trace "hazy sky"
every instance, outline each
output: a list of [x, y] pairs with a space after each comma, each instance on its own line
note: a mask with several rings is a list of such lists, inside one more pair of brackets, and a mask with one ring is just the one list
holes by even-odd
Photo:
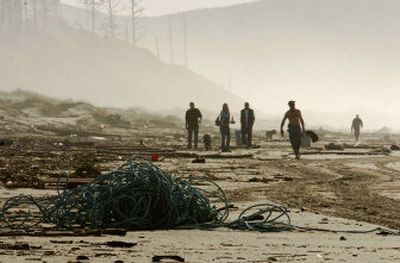
[[172, 13], [179, 12], [192, 9], [204, 8], [222, 6], [255, 1], [253, 0], [141, 0], [142, 4], [146, 9], [146, 15], [158, 15], [168, 13]]
[[[224, 6], [243, 3], [258, 1], [256, 0], [137, 0], [140, 5], [144, 8], [144, 16], [154, 16], [167, 14], [180, 12], [190, 10], [204, 8], [208, 8]], [[75, 4], [83, 1], [75, 0], [63, 0], [61, 1], [70, 4]]]

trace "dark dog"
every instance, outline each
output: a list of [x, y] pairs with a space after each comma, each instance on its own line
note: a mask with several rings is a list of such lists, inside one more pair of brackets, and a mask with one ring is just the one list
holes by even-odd
[[278, 133], [277, 132], [276, 130], [268, 130], [270, 131], [266, 131], [266, 139], [270, 141], [272, 141], [273, 136]]
[[206, 151], [212, 150], [211, 149], [211, 143], [212, 145], [211, 136], [209, 134], [205, 134], [203, 137], [204, 146]]
[[312, 142], [314, 143], [318, 141], [319, 139], [319, 137], [314, 131], [310, 130], [306, 130], [305, 132], [308, 137], [310, 137]]

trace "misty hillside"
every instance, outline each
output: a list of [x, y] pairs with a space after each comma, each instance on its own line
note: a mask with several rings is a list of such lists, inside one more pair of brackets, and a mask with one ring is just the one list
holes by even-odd
[[86, 102], [74, 100], [61, 100], [52, 98], [35, 93], [20, 90], [16, 90], [11, 92], [0, 91], [0, 129], [3, 135], [27, 132], [34, 135], [38, 132], [49, 132], [64, 135], [70, 135], [71, 133], [112, 135], [117, 134], [122, 130], [129, 130], [132, 134], [136, 131], [140, 131], [147, 130], [149, 133], [156, 128], [168, 128], [181, 129], [183, 125], [183, 120], [173, 116], [161, 116], [139, 109], [124, 109], [94, 106], [94, 105]]
[[[154, 39], [159, 38], [161, 60], [170, 61], [169, 27], [168, 22], [171, 18], [174, 53], [174, 61], [181, 64], [184, 58], [183, 45], [184, 41], [183, 26], [184, 16], [187, 27], [188, 64], [193, 69], [228, 87], [232, 91], [255, 104], [266, 113], [280, 113], [286, 109], [286, 102], [290, 99], [297, 100], [301, 108], [309, 111], [338, 112], [345, 112], [351, 109], [369, 109], [364, 115], [377, 112], [391, 124], [400, 127], [400, 122], [390, 120], [389, 115], [400, 110], [396, 97], [399, 84], [398, 77], [400, 37], [399, 33], [400, 21], [398, 14], [400, 2], [393, 0], [353, 0], [343, 1], [321, 0], [266, 0], [222, 8], [207, 9], [151, 18], [146, 18], [142, 20], [144, 34], [140, 44], [154, 51]], [[347, 126], [347, 121], [336, 124], [340, 126]]]
[[[309, 112], [312, 125], [325, 125], [338, 128], [347, 127], [349, 120], [358, 113], [370, 119], [369, 128], [378, 129], [387, 125], [396, 129], [400, 129], [400, 121], [392, 116], [400, 110], [396, 100], [399, 83], [398, 78], [400, 36], [398, 32], [400, 25], [400, 18], [397, 13], [400, 8], [400, 2], [393, 0], [354, 0], [342, 1], [320, 0], [264, 0], [250, 3], [220, 8], [204, 9], [157, 17], [143, 17], [139, 19], [140, 35], [138, 45], [146, 48], [154, 54], [159, 53], [161, 60], [170, 63], [172, 44], [172, 59], [175, 64], [184, 64], [184, 23], [186, 19], [188, 67], [212, 80], [236, 94], [249, 101], [259, 110], [270, 116], [280, 116], [286, 109], [288, 100], [295, 99], [302, 110]], [[86, 15], [83, 9], [64, 6], [63, 15], [72, 25], [85, 27]], [[130, 17], [117, 16], [115, 20], [118, 37], [125, 40], [125, 27], [130, 25]], [[97, 14], [99, 20], [106, 21], [106, 14]], [[329, 121], [324, 117], [326, 112], [334, 113]], [[107, 36], [107, 32], [98, 28], [98, 34]], [[158, 39], [158, 50], [155, 47]], [[170, 43], [170, 28], [172, 42]]]
[[60, 98], [72, 98], [81, 99], [101, 105], [123, 107], [143, 107], [154, 110], [167, 109], [177, 107], [187, 107], [189, 101], [195, 101], [199, 106], [218, 110], [223, 102], [228, 101], [234, 104], [241, 104], [241, 100], [224, 90], [205, 78], [181, 66], [168, 65], [160, 61], [149, 52], [144, 49], [136, 49], [124, 42], [94, 37], [87, 32], [74, 28], [58, 18], [52, 18], [51, 23], [45, 28], [26, 28], [2, 33], [0, 44], [0, 83], [3, 89], [21, 88]]

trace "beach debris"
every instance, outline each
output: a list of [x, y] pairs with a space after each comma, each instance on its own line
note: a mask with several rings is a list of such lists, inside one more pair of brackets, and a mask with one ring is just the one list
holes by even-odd
[[[207, 197], [198, 189], [188, 183], [161, 170], [151, 163], [130, 161], [117, 170], [98, 177], [88, 184], [72, 189], [68, 189], [56, 197], [51, 197], [46, 202], [24, 195], [13, 197], [6, 201], [2, 211], [3, 219], [11, 229], [29, 229], [45, 221], [59, 227], [70, 229], [74, 226], [94, 228], [101, 228], [120, 227], [133, 230], [174, 228], [180, 226], [186, 226], [204, 223], [214, 223], [223, 221], [226, 217], [226, 211], [218, 212]], [[227, 203], [223, 193], [217, 189], [216, 197], [221, 199], [222, 203]], [[33, 212], [42, 216], [32, 216]]]
[[344, 150], [344, 146], [342, 145], [337, 144], [333, 143], [328, 143], [330, 144], [325, 145], [325, 149], [328, 150]]
[[91, 259], [87, 256], [83, 255], [78, 255], [76, 258], [76, 260], [80, 261], [78, 260], [83, 260], [86, 261]]
[[88, 178], [86, 177], [93, 178], [98, 176], [102, 174], [101, 173], [98, 167], [97, 167], [92, 163], [85, 163], [81, 165], [75, 170], [75, 176], [77, 177], [79, 177]]
[[8, 243], [0, 243], [0, 249], [11, 250], [25, 250], [40, 249], [43, 247], [41, 246], [33, 246], [26, 242], [17, 242], [12, 244]]
[[5, 139], [1, 139], [3, 140], [0, 140], [0, 146], [9, 146], [13, 144], [13, 141]]
[[160, 159], [160, 157], [158, 153], [152, 153], [151, 156], [151, 160], [154, 162], [158, 162]]
[[159, 256], [153, 256], [152, 258], [152, 262], [162, 262], [162, 260], [173, 260], [177, 262], [185, 262], [185, 259], [183, 257], [175, 255], [163, 255]]
[[400, 146], [397, 144], [392, 144], [390, 148], [392, 151], [400, 151]]
[[107, 242], [103, 244], [106, 245], [110, 247], [119, 248], [130, 248], [135, 246], [138, 244], [135, 242], [136, 243], [132, 242], [116, 241], [107, 241]]
[[204, 158], [197, 158], [193, 160], [192, 163], [206, 163], [206, 159]]
[[71, 240], [50, 240], [50, 243], [57, 244], [73, 244], [73, 241]]
[[269, 183], [273, 181], [275, 181], [269, 178], [260, 178], [252, 177], [254, 178], [250, 178], [248, 181], [248, 182], [257, 183], [255, 182]]

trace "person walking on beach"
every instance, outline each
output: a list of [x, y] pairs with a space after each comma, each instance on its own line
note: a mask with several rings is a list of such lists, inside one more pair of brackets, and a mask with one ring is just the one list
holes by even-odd
[[199, 123], [200, 125], [202, 119], [202, 115], [199, 109], [195, 108], [195, 104], [192, 102], [190, 102], [189, 106], [190, 108], [186, 111], [185, 122], [186, 120], [185, 125], [188, 132], [188, 143], [187, 148], [190, 149], [192, 148], [192, 144], [193, 136], [194, 134], [194, 149], [197, 149], [198, 145], [199, 129]]
[[245, 103], [245, 107], [241, 112], [241, 131], [242, 141], [243, 145], [246, 145], [249, 150], [252, 146], [252, 134], [253, 126], [255, 121], [255, 117], [253, 109], [251, 109], [249, 103], [247, 102]]
[[360, 132], [361, 128], [363, 128], [363, 123], [361, 119], [360, 120], [359, 115], [356, 115], [356, 118], [354, 118], [352, 124], [351, 129], [352, 133], [354, 130], [355, 140], [357, 142], [359, 142]]
[[216, 120], [216, 125], [220, 127], [221, 141], [221, 148], [222, 152], [231, 152], [230, 147], [230, 141], [231, 137], [230, 130], [230, 126], [228, 125], [235, 123], [232, 116], [232, 120], [231, 118], [229, 108], [227, 103], [224, 103], [222, 109], [221, 113], [219, 115]]
[[288, 128], [289, 136], [290, 141], [295, 155], [296, 159], [300, 158], [301, 137], [305, 130], [304, 119], [303, 121], [302, 115], [300, 110], [296, 109], [295, 105], [295, 101], [289, 101], [288, 104], [290, 109], [286, 112], [283, 119], [281, 123], [281, 134], [283, 138], [284, 134], [283, 128], [287, 119], [289, 120]]

